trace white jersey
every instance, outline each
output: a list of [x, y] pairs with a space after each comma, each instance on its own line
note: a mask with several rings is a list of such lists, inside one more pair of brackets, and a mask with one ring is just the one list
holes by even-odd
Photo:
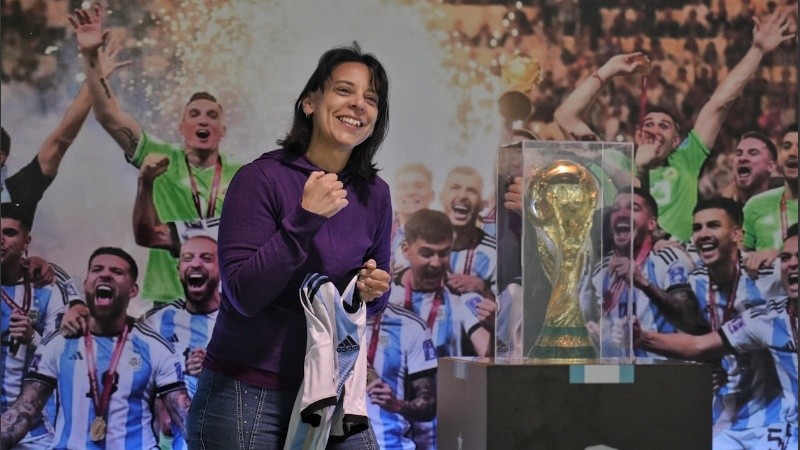
[[[0, 347], [0, 379], [2, 390], [0, 394], [0, 409], [4, 413], [19, 395], [23, 378], [29, 367], [37, 348], [35, 344], [24, 345], [14, 342], [10, 339], [10, 320], [12, 308], [3, 300], [0, 305], [0, 330], [2, 330], [2, 347]], [[31, 287], [31, 305], [27, 315], [32, 319], [35, 332], [34, 341], [40, 342], [43, 337], [58, 329], [70, 296], [65, 285], [58, 282], [41, 288]], [[22, 284], [2, 286], [3, 293], [13, 300], [18, 307], [22, 307], [25, 289]], [[35, 422], [27, 437], [34, 437], [49, 433], [41, 418]]]
[[174, 227], [171, 231], [174, 233], [173, 238], [177, 238], [177, 241], [182, 245], [189, 239], [198, 236], [207, 236], [216, 241], [218, 237], [220, 217], [212, 217], [188, 221], [175, 221], [169, 223]]
[[[797, 315], [792, 316], [789, 312], [789, 299], [784, 298], [770, 301], [765, 305], [751, 308], [722, 326], [720, 332], [728, 346], [738, 353], [744, 353], [759, 349], [769, 349], [783, 392], [782, 398], [781, 419], [794, 424], [794, 428], [797, 429], [798, 415], [798, 356], [797, 327]], [[796, 309], [798, 300], [794, 300]]]
[[[186, 309], [186, 300], [182, 299], [177, 300], [155, 308], [144, 315], [142, 319], [146, 324], [155, 330], [163, 337], [170, 342], [183, 364], [184, 372], [186, 361], [191, 351], [198, 348], [206, 348], [210, 339], [217, 318], [218, 310], [203, 314], [195, 314]], [[197, 377], [185, 373], [185, 381], [190, 398], [193, 398], [197, 388]]]
[[333, 283], [324, 275], [308, 274], [300, 290], [300, 301], [305, 313], [307, 329], [307, 343], [303, 382], [295, 400], [284, 449], [290, 450], [325, 449], [330, 436], [348, 436], [366, 429], [369, 425], [366, 408], [366, 387], [367, 374], [366, 351], [364, 344], [366, 317], [366, 307], [355, 295], [357, 276], [352, 279], [341, 295]]
[[[106, 419], [107, 433], [102, 447], [110, 449], [156, 449], [155, 421], [152, 413], [155, 397], [179, 389], [184, 389], [183, 374], [180, 362], [169, 343], [148, 326], [131, 320], [132, 327], [124, 344], [117, 369], [118, 379], [116, 389], [112, 393]], [[98, 448], [98, 444], [92, 441], [89, 436], [90, 425], [95, 418], [95, 409], [90, 393], [85, 336], [66, 338], [58, 333], [53, 333], [45, 339], [44, 343], [37, 351], [26, 379], [43, 383], [57, 390], [58, 407], [53, 447], [75, 449]], [[113, 336], [92, 336], [98, 376], [99, 390], [103, 389], [102, 374], [107, 371], [119, 335]]]
[[[635, 316], [643, 330], [651, 330], [663, 333], [673, 333], [677, 330], [661, 313], [658, 308], [643, 291], [634, 287], [631, 296], [627, 283], [617, 292], [613, 292], [612, 287], [615, 279], [608, 274], [608, 267], [612, 254], [608, 253], [595, 267], [592, 274], [592, 285], [595, 296], [594, 302], [602, 313], [601, 322], [601, 349], [604, 357], [619, 357], [630, 356], [628, 348], [621, 348], [611, 342], [612, 327], [625, 318]], [[667, 247], [659, 250], [650, 250], [640, 270], [643, 276], [652, 284], [665, 291], [674, 287], [687, 284], [689, 274], [692, 269], [692, 263], [684, 252], [671, 247]], [[656, 354], [635, 348], [635, 355], [641, 357], [664, 358]]]
[[[722, 366], [727, 373], [727, 383], [715, 391], [712, 406], [712, 416], [715, 429], [741, 430], [762, 427], [775, 423], [780, 407], [780, 388], [770, 356], [766, 350], [722, 357]], [[750, 278], [744, 266], [740, 264], [738, 279], [733, 297], [710, 280], [707, 266], [700, 267], [690, 273], [689, 284], [697, 299], [706, 320], [709, 324], [716, 324], [717, 329], [725, 322], [732, 319], [735, 315], [755, 306], [763, 305], [767, 299], [785, 295], [779, 273], [772, 268], [761, 269], [757, 279]], [[711, 302], [713, 297], [715, 303], [712, 309]]]
[[393, 275], [394, 274], [408, 267], [409, 263], [402, 251], [402, 244], [405, 239], [405, 233], [404, 226], [399, 223], [399, 220], [396, 215], [392, 223], [391, 238], [391, 256], [390, 269]]
[[496, 327], [495, 338], [497, 358], [511, 358], [513, 359], [522, 358], [523, 336], [523, 299], [524, 295], [521, 278], [516, 278], [513, 282], [509, 283], [505, 289], [501, 292], [497, 298]]
[[[376, 327], [373, 319], [367, 324], [365, 341], [370, 349], [374, 338], [376, 343], [373, 367], [378, 376], [390, 387], [398, 399], [406, 400], [406, 387], [417, 377], [434, 375], [437, 367], [436, 354], [429, 330], [424, 322], [414, 313], [394, 304], [388, 304], [383, 312], [378, 316], [379, 322]], [[380, 448], [385, 450], [406, 449], [412, 450], [417, 447], [410, 433], [411, 423], [402, 415], [382, 408], [368, 401], [367, 408], [369, 417]], [[379, 329], [377, 336], [373, 337], [375, 328]]]
[[[477, 293], [467, 293], [460, 295], [453, 293], [445, 285], [433, 292], [415, 291], [402, 285], [398, 282], [402, 277], [398, 276], [393, 284], [390, 295], [389, 302], [403, 307], [415, 313], [430, 327], [437, 356], [475, 356], [475, 352], [468, 338], [479, 325], [476, 306], [482, 299]], [[435, 306], [436, 310], [431, 314]]]
[[496, 295], [496, 276], [497, 254], [497, 246], [495, 237], [488, 235], [482, 230], [478, 229], [479, 239], [476, 245], [464, 250], [452, 251], [450, 257], [450, 268], [452, 273], [473, 275], [483, 279]]

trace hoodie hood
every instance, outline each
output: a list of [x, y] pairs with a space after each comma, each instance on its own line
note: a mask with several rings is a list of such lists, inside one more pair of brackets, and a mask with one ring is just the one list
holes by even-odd
[[[293, 168], [303, 173], [308, 177], [312, 172], [322, 170], [307, 159], [305, 154], [299, 156], [289, 152], [285, 149], [282, 148], [262, 154], [257, 160], [275, 160], [285, 165]], [[337, 174], [340, 181], [345, 185], [349, 182], [351, 177], [349, 168], [346, 166], [342, 171]]]

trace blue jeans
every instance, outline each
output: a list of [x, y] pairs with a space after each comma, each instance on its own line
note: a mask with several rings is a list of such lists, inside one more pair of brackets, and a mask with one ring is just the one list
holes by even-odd
[[[191, 404], [187, 426], [189, 450], [236, 449], [278, 450], [283, 448], [297, 392], [268, 390], [238, 381], [223, 374], [204, 369], [200, 375], [197, 390]], [[369, 429], [350, 436], [342, 443], [329, 443], [326, 449], [339, 450], [362, 450], [379, 449], [373, 431]]]

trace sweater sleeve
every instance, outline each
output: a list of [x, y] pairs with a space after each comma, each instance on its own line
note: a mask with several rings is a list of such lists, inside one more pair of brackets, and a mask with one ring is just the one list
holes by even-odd
[[309, 212], [302, 208], [299, 201], [294, 205], [282, 204], [271, 185], [272, 179], [254, 164], [248, 164], [238, 171], [227, 190], [220, 221], [219, 236], [219, 260], [224, 293], [234, 308], [242, 315], [252, 317], [271, 305], [281, 294], [296, 271], [306, 259], [313, 239], [327, 219], [323, 216]]
[[[380, 206], [381, 215], [380, 221], [370, 253], [371, 257], [375, 259], [378, 268], [390, 273], [391, 245], [392, 213], [391, 198], [388, 185], [382, 184], [386, 188], [381, 190], [382, 195]], [[381, 312], [385, 307], [388, 302], [389, 295], [391, 291], [391, 282], [390, 289], [380, 297], [369, 303], [367, 307], [367, 316], [371, 317]]]

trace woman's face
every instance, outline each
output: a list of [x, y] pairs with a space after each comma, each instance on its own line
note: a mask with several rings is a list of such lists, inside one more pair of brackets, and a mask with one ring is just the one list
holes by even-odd
[[322, 90], [311, 93], [303, 102], [303, 113], [312, 114], [313, 127], [310, 148], [320, 147], [328, 149], [350, 151], [365, 140], [372, 134], [378, 114], [378, 95], [372, 84], [372, 74], [364, 64], [356, 62], [345, 62], [336, 67]]

